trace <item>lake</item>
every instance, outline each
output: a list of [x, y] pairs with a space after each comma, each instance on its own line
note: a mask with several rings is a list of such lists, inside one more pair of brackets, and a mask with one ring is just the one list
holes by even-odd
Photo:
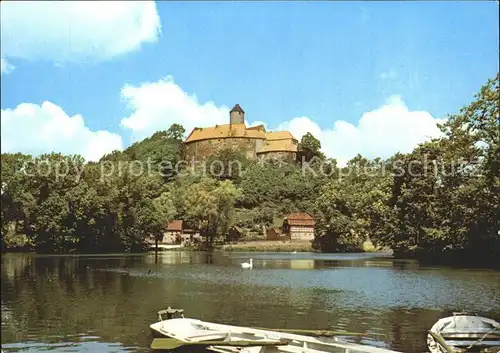
[[[361, 254], [265, 253], [218, 252], [212, 253], [173, 251], [156, 254], [122, 255], [60, 255], [6, 254], [2, 256], [1, 302], [2, 314], [2, 348], [4, 352], [150, 352], [151, 337], [148, 326], [157, 319], [157, 311], [168, 307], [183, 308], [187, 317], [235, 325], [280, 328], [327, 329], [368, 333], [375, 338], [365, 339], [362, 343], [384, 346], [407, 353], [426, 352], [426, 331], [441, 317], [463, 309], [500, 320], [500, 272], [481, 269], [460, 269], [421, 266], [415, 261], [394, 260], [388, 255]], [[252, 257], [254, 269], [241, 269], [240, 264]]]

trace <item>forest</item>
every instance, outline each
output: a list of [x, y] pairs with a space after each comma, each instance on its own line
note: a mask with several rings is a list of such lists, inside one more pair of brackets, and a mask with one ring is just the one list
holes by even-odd
[[343, 252], [360, 251], [363, 243], [369, 238], [376, 246], [391, 248], [397, 256], [448, 262], [464, 262], [476, 264], [495, 264], [500, 254], [500, 149], [499, 74], [481, 87], [471, 103], [448, 117], [439, 127], [442, 133], [440, 137], [421, 144], [408, 154], [399, 153], [387, 159], [368, 159], [358, 154], [343, 167], [323, 154], [319, 140], [309, 133], [300, 140], [297, 163], [285, 163], [279, 160], [249, 161], [237, 151], [223, 150], [205, 163], [194, 165], [183, 161], [182, 141], [185, 131], [183, 127], [176, 124], [120, 151], [106, 155], [96, 162], [87, 162], [80, 156], [54, 153], [36, 156], [18, 153], [1, 155], [1, 181], [2, 251], [21, 249], [47, 253], [83, 252], [88, 253], [144, 251], [146, 236], [160, 237], [170, 220], [182, 219], [191, 227], [198, 229], [207, 240], [205, 245], [209, 247], [218, 239], [223, 239], [232, 225], [237, 225], [255, 234], [262, 232], [262, 226], [279, 226], [285, 214], [295, 211], [308, 212], [316, 218], [317, 224], [314, 248], [323, 252]]

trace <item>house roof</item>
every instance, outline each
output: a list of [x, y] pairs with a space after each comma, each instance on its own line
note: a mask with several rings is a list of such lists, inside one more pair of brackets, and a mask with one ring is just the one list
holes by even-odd
[[269, 139], [266, 144], [260, 149], [257, 152], [257, 154], [272, 152], [297, 152], [297, 145], [293, 144], [290, 140], [273, 140], [269, 141]]
[[181, 220], [174, 220], [170, 222], [169, 221], [167, 228], [168, 231], [182, 231], [183, 221]]
[[289, 225], [302, 226], [313, 226], [315, 225], [315, 221], [313, 217], [309, 214], [304, 212], [295, 212], [297, 213], [292, 213], [286, 217], [285, 218], [285, 222], [286, 220]]
[[270, 141], [279, 140], [293, 140], [297, 141], [292, 134], [288, 131], [269, 131], [271, 132], [266, 132], [266, 139]]
[[247, 128], [245, 124], [226, 124], [222, 125], [217, 125], [212, 127], [200, 128], [194, 128], [184, 143], [188, 143], [198, 141], [211, 139], [234, 138], [244, 138], [265, 139], [266, 137], [265, 130], [257, 127]]
[[230, 111], [230, 112], [237, 111], [243, 113], [244, 113], [244, 111], [239, 104], [235, 104], [235, 105]]
[[247, 126], [247, 130], [255, 130], [264, 131], [265, 133], [265, 129], [264, 125], [261, 124], [259, 125], [248, 127]]
[[280, 228], [278, 227], [272, 227], [270, 228], [269, 229], [269, 230], [273, 230], [275, 233], [280, 234], [281, 232]]
[[271, 132], [265, 132], [266, 144], [256, 153], [279, 152], [298, 152], [297, 141], [290, 132], [286, 131], [273, 131]]

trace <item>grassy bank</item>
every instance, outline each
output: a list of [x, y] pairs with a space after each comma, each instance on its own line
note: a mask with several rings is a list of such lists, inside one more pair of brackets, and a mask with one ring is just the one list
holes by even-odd
[[244, 242], [233, 244], [227, 244], [222, 246], [220, 250], [227, 251], [254, 252], [291, 252], [295, 251], [300, 252], [310, 252], [314, 251], [312, 245], [310, 241], [294, 242], [270, 241], [251, 241], [249, 242]]
[[[314, 250], [310, 241], [296, 241], [288, 242], [263, 240], [250, 240], [231, 244], [219, 245], [214, 248], [224, 251], [232, 252], [315, 252], [318, 250]], [[361, 249], [358, 250], [361, 252], [378, 252], [385, 249], [376, 248], [369, 240], [363, 244]]]

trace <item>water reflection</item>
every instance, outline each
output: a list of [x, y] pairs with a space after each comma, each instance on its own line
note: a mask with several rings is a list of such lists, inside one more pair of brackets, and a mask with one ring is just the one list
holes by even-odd
[[[469, 309], [497, 319], [500, 315], [499, 294], [500, 274], [491, 270], [474, 271], [419, 267], [418, 263], [395, 261], [385, 256], [378, 258], [365, 254], [340, 255], [263, 253], [204, 253], [172, 251], [155, 254], [90, 256], [44, 256], [7, 254], [2, 257], [2, 348], [6, 351], [37, 351], [49, 346], [55, 351], [97, 351], [114, 352], [147, 350], [150, 340], [148, 325], [156, 319], [156, 312], [168, 306], [184, 308], [187, 315], [201, 319], [239, 325], [283, 328], [336, 329], [377, 334], [368, 344], [385, 345], [407, 353], [425, 351], [425, 332], [440, 317], [454, 310]], [[241, 269], [240, 263], [253, 257], [255, 267], [251, 270]]]
[[189, 264], [195, 264], [232, 265], [237, 266], [253, 257], [254, 263], [258, 263], [260, 268], [303, 269], [317, 269], [341, 267], [392, 267], [398, 269], [418, 269], [418, 262], [414, 261], [399, 262], [392, 259], [387, 259], [388, 254], [383, 254], [376, 257], [372, 254], [353, 254], [329, 255], [309, 253], [284, 254], [282, 253], [257, 253], [253, 252], [247, 253], [226, 253], [222, 252], [206, 253], [202, 252], [196, 253], [191, 253], [179, 251], [164, 251], [166, 252], [152, 253], [145, 257], [145, 263], [152, 264], [168, 264], [172, 265]]

